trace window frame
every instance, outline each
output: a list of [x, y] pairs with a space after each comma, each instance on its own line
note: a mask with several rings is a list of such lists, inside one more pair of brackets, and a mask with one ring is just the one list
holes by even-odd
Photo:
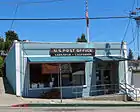
[[[51, 64], [49, 63], [53, 64], [53, 63], [57, 64], [61, 64], [66, 63], [66, 64], [77, 63], [84, 63], [85, 64], [84, 69], [84, 80], [85, 84], [81, 85], [76, 86], [78, 85], [74, 86], [76, 85], [68, 86], [62, 86], [62, 88], [67, 88], [80, 87], [86, 88], [87, 87], [86, 74], [86, 62], [61, 62], [57, 63], [53, 62], [47, 62], [48, 63], [46, 64]], [[28, 83], [29, 81], [28, 86], [29, 90], [37, 90], [46, 89], [50, 89], [51, 87], [47, 86], [49, 87], [45, 87], [37, 88], [39, 87], [35, 88], [31, 88], [30, 81], [30, 65], [33, 64], [43, 64], [43, 63], [39, 63], [29, 62], [31, 63], [27, 63], [29, 64], [28, 69], [29, 70], [28, 75], [28, 81], [29, 79]], [[53, 88], [60, 88], [60, 86], [56, 87], [52, 87]], [[43, 62], [45, 63], [47, 63], [45, 62]], [[59, 72], [59, 74], [60, 74], [60, 73]], [[73, 75], [72, 76], [73, 78]]]

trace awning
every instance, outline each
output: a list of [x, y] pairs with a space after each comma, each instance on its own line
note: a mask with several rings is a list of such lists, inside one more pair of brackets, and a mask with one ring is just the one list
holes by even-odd
[[86, 57], [82, 56], [74, 56], [72, 57], [28, 57], [28, 62], [33, 63], [38, 63], [53, 62], [88, 62], [93, 61], [93, 57], [84, 56]]
[[97, 56], [99, 57], [94, 57], [94, 61], [124, 61], [129, 59], [123, 57], [117, 56]]

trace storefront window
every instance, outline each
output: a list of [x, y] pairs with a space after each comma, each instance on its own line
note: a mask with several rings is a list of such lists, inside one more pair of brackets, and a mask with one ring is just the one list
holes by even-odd
[[73, 63], [71, 64], [72, 68], [72, 77], [73, 85], [77, 86], [77, 85], [81, 86], [79, 85], [85, 85], [85, 63]]
[[37, 88], [52, 87], [69, 86], [80, 86], [85, 85], [85, 63], [62, 63], [58, 64], [54, 63], [44, 63], [42, 64], [30, 64], [30, 87], [33, 88]]

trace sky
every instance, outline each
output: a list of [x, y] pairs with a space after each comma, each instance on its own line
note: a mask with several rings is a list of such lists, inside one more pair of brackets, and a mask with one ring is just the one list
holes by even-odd
[[[80, 37], [82, 33], [86, 33], [86, 22], [85, 20], [81, 20], [79, 21], [14, 21], [14, 22], [12, 30], [16, 31], [19, 36], [20, 39], [25, 40], [36, 41], [57, 42], [75, 42], [77, 37]], [[16, 18], [60, 18], [69, 17], [67, 18], [74, 17], [85, 17], [85, 0], [67, 0], [59, 1], [55, 0], [58, 2], [39, 3], [37, 4], [25, 4], [19, 5], [16, 15]], [[129, 19], [111, 19], [107, 20], [90, 20], [90, 41], [95, 42], [120, 42], [124, 36], [125, 31], [126, 27], [128, 24]], [[132, 9], [133, 4], [134, 0], [88, 0], [89, 13], [89, 17], [94, 17], [115, 16], [128, 16], [129, 11], [133, 10]], [[48, 0], [0, 0], [0, 18], [13, 18], [16, 7], [16, 2], [18, 1], [25, 2], [40, 1], [50, 1]], [[0, 36], [4, 37], [4, 33], [9, 30], [11, 25], [12, 21], [0, 21]], [[132, 23], [128, 29], [125, 39], [125, 41], [129, 42], [133, 39], [132, 32], [132, 24], [134, 29], [136, 26], [135, 22], [136, 21], [132, 20]], [[127, 47], [134, 47], [133, 44], [131, 45]]]

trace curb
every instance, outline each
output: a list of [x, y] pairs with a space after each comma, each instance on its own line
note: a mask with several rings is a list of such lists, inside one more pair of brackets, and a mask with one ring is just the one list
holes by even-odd
[[136, 107], [140, 106], [140, 104], [77, 104], [79, 103], [75, 104], [47, 104], [43, 103], [45, 104], [37, 103], [33, 103], [35, 104], [19, 104], [11, 105], [11, 107], [123, 107], [121, 106], [125, 107], [123, 106], [128, 107], [135, 107], [138, 106]]

